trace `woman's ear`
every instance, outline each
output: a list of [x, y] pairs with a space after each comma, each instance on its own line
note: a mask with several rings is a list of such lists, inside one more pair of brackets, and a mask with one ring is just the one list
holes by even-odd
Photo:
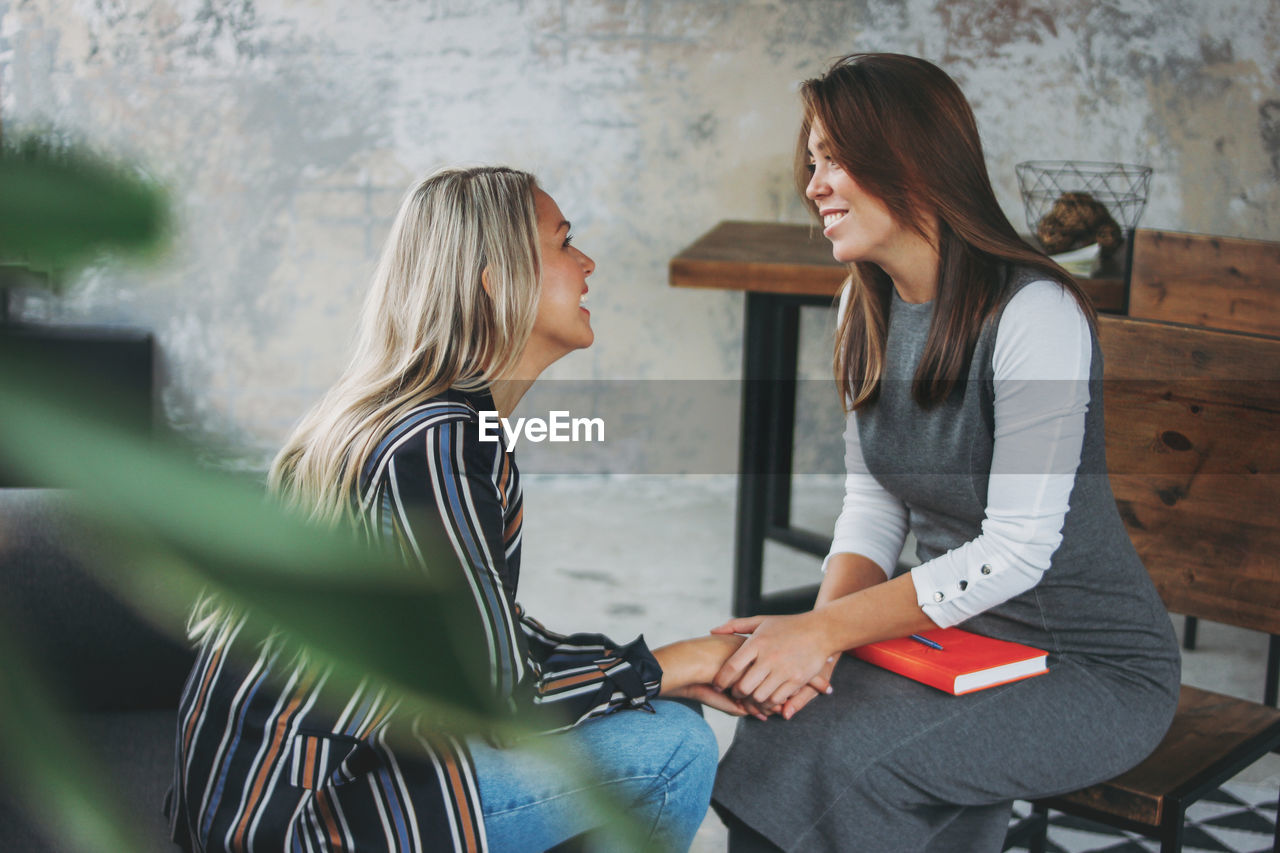
[[485, 266], [482, 270], [481, 277], [482, 288], [489, 297], [492, 298], [491, 284], [490, 279], [490, 270], [489, 266]]

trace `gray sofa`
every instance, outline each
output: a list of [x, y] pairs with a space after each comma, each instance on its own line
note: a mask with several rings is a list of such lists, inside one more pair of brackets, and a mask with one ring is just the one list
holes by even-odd
[[[171, 777], [177, 703], [192, 657], [183, 642], [163, 635], [108, 592], [66, 544], [76, 528], [65, 508], [65, 496], [53, 490], [0, 488], [0, 621], [36, 655], [40, 670], [51, 677], [71, 715], [72, 727], [81, 745], [106, 770], [103, 782], [124, 802], [131, 825], [158, 850], [171, 850], [162, 808]], [[0, 765], [0, 851], [56, 851], [60, 846], [18, 808], [12, 795], [25, 784], [10, 767]]]

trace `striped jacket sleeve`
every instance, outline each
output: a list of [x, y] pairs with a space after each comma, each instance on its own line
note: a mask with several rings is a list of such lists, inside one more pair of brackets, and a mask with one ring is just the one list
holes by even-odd
[[481, 442], [474, 415], [435, 422], [415, 432], [384, 460], [383, 470], [371, 487], [382, 493], [370, 503], [371, 521], [398, 542], [404, 556], [426, 573], [466, 590], [484, 627], [489, 686], [517, 717], [538, 730], [558, 730], [624, 707], [644, 707], [660, 688], [661, 669], [641, 638], [621, 646], [598, 634], [561, 635], [550, 631], [524, 613], [514, 598], [519, 564], [522, 504], [517, 472], [499, 442]]

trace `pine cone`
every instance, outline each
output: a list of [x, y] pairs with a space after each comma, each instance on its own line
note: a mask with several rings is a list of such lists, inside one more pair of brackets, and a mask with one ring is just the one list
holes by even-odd
[[1089, 194], [1081, 192], [1066, 192], [1061, 195], [1037, 224], [1037, 237], [1049, 254], [1057, 254], [1086, 246], [1096, 242], [1104, 255], [1113, 252], [1122, 241], [1122, 231], [1105, 207]]

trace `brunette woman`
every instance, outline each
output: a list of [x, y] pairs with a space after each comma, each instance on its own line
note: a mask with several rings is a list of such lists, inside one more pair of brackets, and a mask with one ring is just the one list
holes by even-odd
[[[1109, 487], [1104, 451], [1100, 356], [1091, 305], [1068, 274], [1017, 236], [993, 196], [972, 111], [947, 74], [924, 60], [902, 55], [862, 54], [845, 57], [801, 89], [805, 113], [798, 142], [798, 183], [850, 277], [841, 296], [834, 370], [848, 413], [846, 493], [815, 609], [798, 615], [736, 619], [715, 630], [751, 635], [720, 671], [715, 683], [752, 704], [758, 718], [745, 718], [721, 767], [713, 799], [731, 825], [732, 850], [998, 851], [1014, 799], [1055, 794], [1111, 777], [1142, 760], [1164, 734], [1177, 703], [1179, 659], [1170, 620], [1126, 534]], [[866, 643], [954, 625], [1049, 651], [1049, 674], [957, 698], [840, 653]], [[897, 565], [907, 529], [915, 534], [920, 565], [908, 570]], [[834, 694], [821, 697], [805, 684], [816, 675], [829, 675]]]

